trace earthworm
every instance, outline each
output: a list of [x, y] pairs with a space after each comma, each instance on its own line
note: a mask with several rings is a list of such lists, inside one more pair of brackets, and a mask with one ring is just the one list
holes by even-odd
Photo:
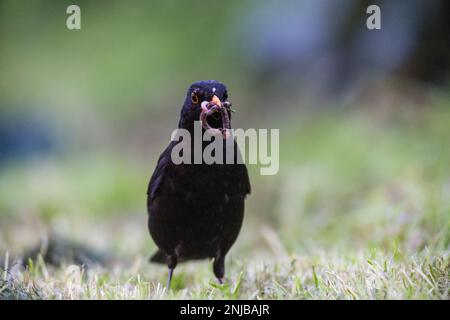
[[[200, 120], [204, 129], [206, 130], [210, 130], [211, 133], [216, 134], [221, 133], [225, 139], [229, 137], [230, 121], [227, 109], [231, 106], [231, 103], [225, 102], [223, 107], [213, 104], [208, 110], [208, 107], [212, 104], [208, 104], [206, 108], [202, 108], [200, 116]], [[220, 111], [222, 118], [222, 129], [212, 128], [207, 121], [207, 117], [216, 113]]]

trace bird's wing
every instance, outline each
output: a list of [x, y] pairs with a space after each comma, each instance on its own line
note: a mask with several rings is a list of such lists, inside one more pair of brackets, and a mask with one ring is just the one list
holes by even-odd
[[[242, 163], [243, 164], [238, 164], [238, 167], [241, 168], [240, 173], [237, 175], [239, 176], [237, 190], [239, 190], [238, 192], [242, 194], [247, 195], [251, 193], [251, 186], [247, 167], [246, 165]], [[239, 156], [236, 156], [242, 158], [242, 155], [240, 150], [236, 142], [234, 142], [235, 150], [235, 154]]]
[[157, 163], [156, 167], [151, 178], [148, 186], [147, 193], [149, 200], [153, 200], [157, 193], [159, 187], [163, 181], [166, 169], [170, 162], [171, 161], [170, 154], [174, 144], [171, 142], [166, 148], [160, 156]]
[[251, 186], [249, 177], [247, 168], [244, 164], [244, 186], [245, 194], [247, 195], [251, 193]]
[[[157, 196], [158, 189], [162, 182], [165, 176], [167, 167], [171, 164], [171, 152], [174, 145], [176, 145], [177, 141], [172, 141], [166, 148], [160, 156], [156, 167], [150, 180], [148, 187], [147, 193], [149, 200], [153, 200]], [[236, 190], [236, 191], [240, 192], [245, 195], [250, 194], [251, 192], [251, 186], [247, 168], [245, 164], [239, 164], [238, 166], [242, 168], [237, 176], [241, 178], [237, 180], [238, 184]]]

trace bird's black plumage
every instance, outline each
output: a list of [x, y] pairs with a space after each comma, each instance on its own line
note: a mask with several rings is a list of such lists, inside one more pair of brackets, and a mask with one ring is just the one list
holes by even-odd
[[[214, 273], [221, 283], [224, 276], [224, 266], [225, 256], [237, 238], [242, 224], [244, 212], [244, 203], [246, 195], [250, 193], [250, 184], [246, 164], [207, 164], [203, 162], [199, 164], [174, 164], [171, 159], [172, 148], [179, 142], [172, 140], [160, 156], [155, 170], [150, 181], [147, 194], [148, 226], [151, 235], [159, 249], [150, 260], [154, 262], [167, 263], [169, 270], [168, 287], [174, 269], [178, 262], [189, 260], [210, 258], [214, 259], [213, 268]], [[201, 102], [206, 101], [211, 101], [218, 98], [222, 102], [226, 102], [228, 97], [227, 88], [222, 83], [212, 80], [193, 83], [188, 90], [181, 112], [178, 127], [189, 130], [193, 138], [194, 121], [198, 121], [201, 113]], [[212, 127], [219, 128], [222, 121], [216, 117], [207, 121]], [[239, 152], [237, 145], [233, 142], [235, 154]], [[209, 143], [203, 141], [203, 148]], [[194, 142], [192, 138], [192, 150]]]

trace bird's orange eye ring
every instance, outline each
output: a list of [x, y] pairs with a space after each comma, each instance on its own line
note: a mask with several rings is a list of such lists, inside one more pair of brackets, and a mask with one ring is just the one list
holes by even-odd
[[192, 103], [197, 104], [199, 103], [199, 97], [197, 93], [196, 92], [192, 92], [191, 97], [191, 99]]

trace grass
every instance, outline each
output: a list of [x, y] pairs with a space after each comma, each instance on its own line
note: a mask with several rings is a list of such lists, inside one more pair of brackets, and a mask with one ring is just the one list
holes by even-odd
[[133, 266], [116, 270], [100, 268], [87, 271], [76, 265], [66, 265], [55, 269], [47, 266], [40, 260], [36, 265], [30, 264], [28, 270], [15, 272], [11, 278], [7, 277], [1, 282], [0, 297], [26, 299], [32, 298], [45, 299], [431, 299], [448, 299], [449, 290], [448, 267], [448, 257], [437, 255], [430, 259], [430, 251], [424, 250], [423, 252], [399, 258], [378, 253], [374, 254], [362, 253], [345, 254], [322, 252], [303, 257], [295, 257], [277, 262], [239, 262], [232, 268], [230, 281], [222, 285], [216, 283], [206, 265], [186, 266], [180, 267], [174, 278], [173, 290], [167, 292], [164, 286], [165, 270], [150, 271], [144, 259], [137, 259]]
[[[294, 123], [282, 118], [280, 174], [266, 178], [258, 175], [258, 168], [250, 167], [253, 191], [247, 202], [246, 216], [240, 237], [227, 258], [227, 283], [218, 285], [213, 276], [210, 262], [204, 261], [179, 265], [175, 271], [172, 290], [168, 292], [164, 288], [167, 272], [165, 267], [147, 264], [148, 257], [155, 248], [146, 231], [145, 190], [157, 156], [155, 145], [144, 155], [131, 152], [90, 153], [25, 162], [18, 162], [2, 167], [0, 183], [0, 246], [2, 270], [0, 284], [0, 298], [59, 299], [394, 299], [449, 299], [450, 191], [450, 111], [444, 102], [433, 107], [412, 112], [401, 111], [387, 117], [372, 111], [351, 112], [344, 110], [304, 114]], [[14, 263], [21, 255], [44, 238], [54, 233], [111, 257], [111, 261], [84, 268], [74, 264], [63, 253], [59, 263], [51, 264], [42, 257], [27, 262], [25, 267]]]

